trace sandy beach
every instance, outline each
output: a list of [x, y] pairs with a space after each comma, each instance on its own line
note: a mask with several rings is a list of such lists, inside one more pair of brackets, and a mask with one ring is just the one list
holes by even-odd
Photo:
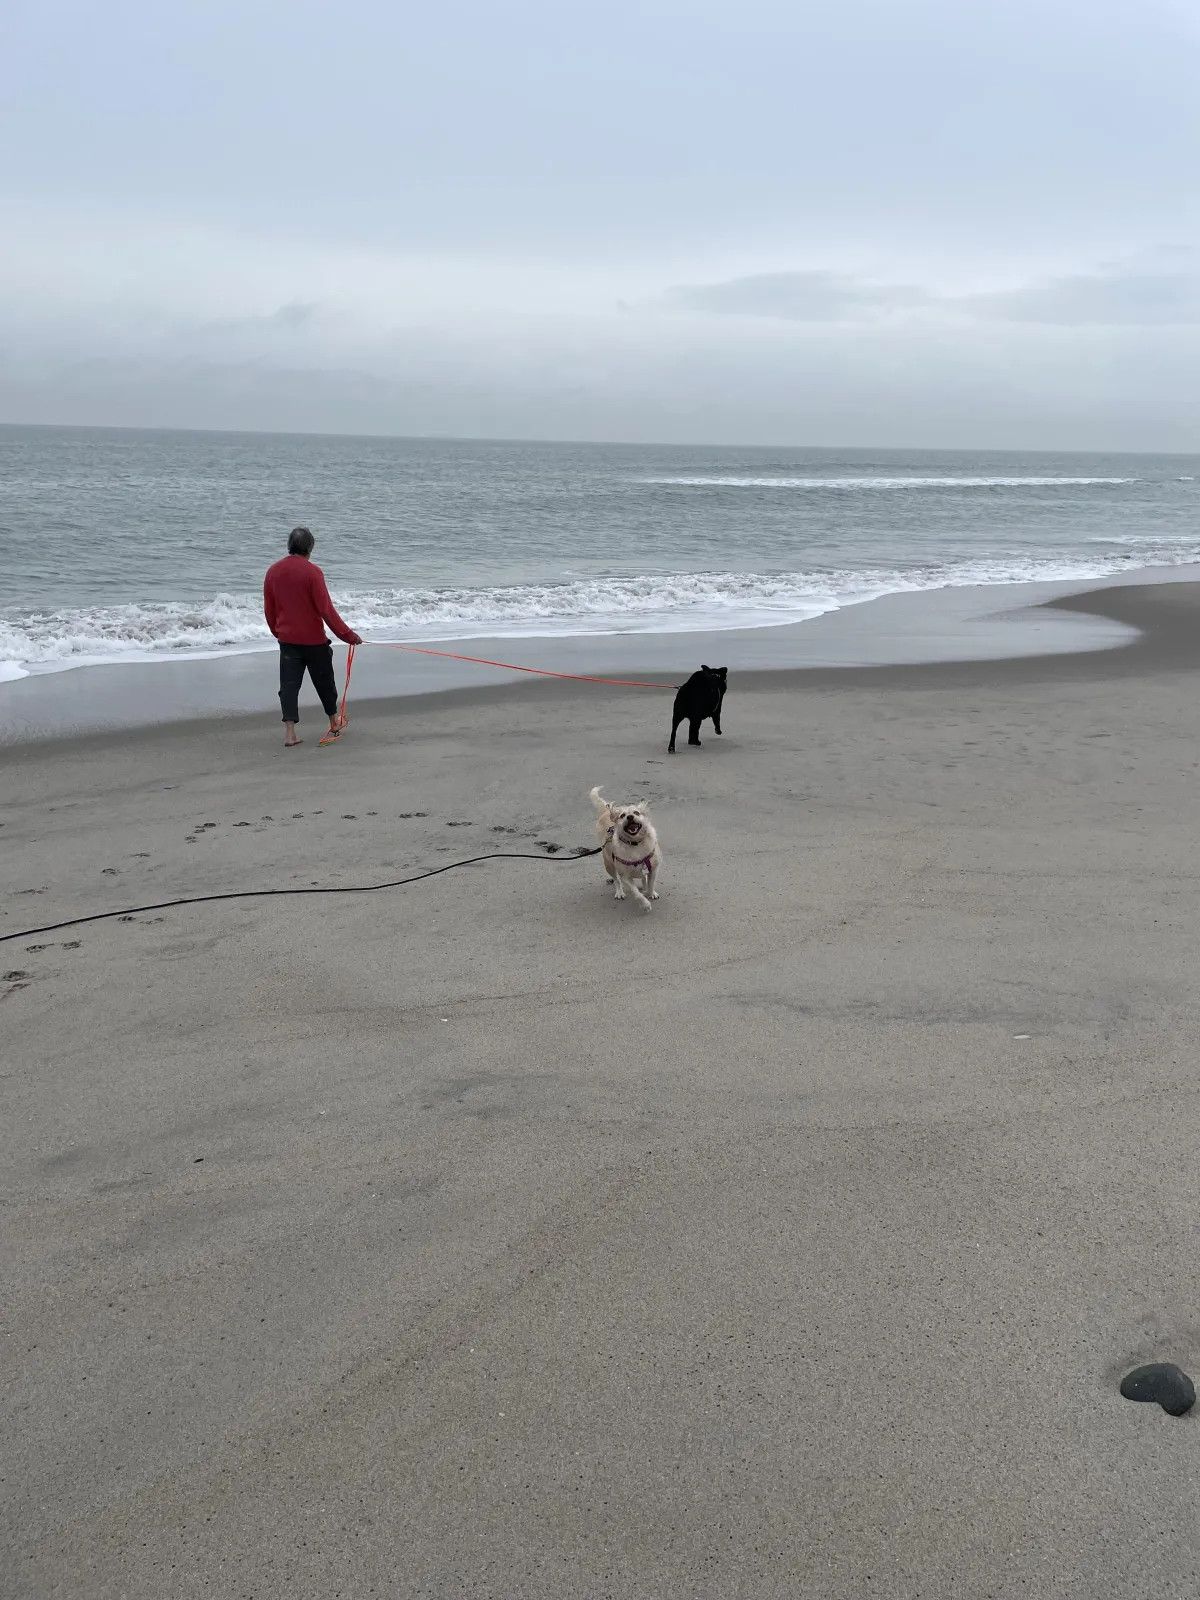
[[[16, 1598], [486, 1596], [501, 1600], [1012, 1600], [1158, 1600], [1200, 1592], [1200, 1413], [1177, 1419], [1118, 1397], [1119, 1377], [1139, 1360], [1176, 1360], [1199, 1379], [1196, 946], [1200, 930], [1200, 584], [1110, 588], [1058, 604], [1141, 632], [1122, 648], [1008, 660], [734, 674], [721, 737], [667, 757], [669, 695], [550, 682], [363, 701], [341, 746], [322, 751], [310, 695], [300, 750], [285, 752], [274, 711], [12, 745], [0, 753], [0, 934], [119, 906], [233, 889], [369, 883], [500, 848], [558, 857], [474, 865], [398, 891], [196, 905], [0, 945], [0, 1139], [3, 1143], [3, 1593]], [[589, 787], [651, 800], [667, 858], [654, 913], [613, 902], [597, 862], [563, 859], [593, 842]]]

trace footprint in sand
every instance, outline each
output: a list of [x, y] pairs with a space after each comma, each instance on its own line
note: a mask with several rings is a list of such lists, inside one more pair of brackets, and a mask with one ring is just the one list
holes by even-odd
[[445, 826], [452, 827], [465, 827], [472, 826], [473, 823], [466, 821], [448, 821]]
[[232, 825], [238, 828], [247, 828], [253, 825], [247, 821], [238, 821]]
[[133, 859], [149, 859], [149, 852], [137, 852], [133, 853]]
[[76, 949], [81, 947], [82, 942], [80, 939], [62, 943], [62, 949]]
[[3, 974], [3, 981], [11, 983], [16, 983], [28, 979], [31, 975], [23, 970], [13, 969]]
[[342, 820], [357, 820], [356, 814], [343, 814]]
[[103, 875], [119, 875], [118, 869], [113, 868], [109, 868], [101, 869]]
[[44, 944], [35, 944], [24, 948], [26, 948], [27, 953], [39, 953], [50, 947]]

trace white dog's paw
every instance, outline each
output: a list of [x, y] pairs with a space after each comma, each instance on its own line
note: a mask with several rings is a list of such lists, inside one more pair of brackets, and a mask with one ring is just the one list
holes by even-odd
[[618, 900], [622, 900], [626, 897], [624, 888], [617, 884], [614, 891], [614, 899]]
[[652, 890], [650, 896], [650, 900], [657, 900], [660, 898], [659, 894], [657, 890]]

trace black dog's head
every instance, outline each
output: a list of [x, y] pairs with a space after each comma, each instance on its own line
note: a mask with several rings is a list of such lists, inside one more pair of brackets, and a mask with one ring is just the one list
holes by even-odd
[[727, 688], [727, 667], [713, 668], [705, 664], [680, 685], [677, 692], [677, 705], [720, 705]]

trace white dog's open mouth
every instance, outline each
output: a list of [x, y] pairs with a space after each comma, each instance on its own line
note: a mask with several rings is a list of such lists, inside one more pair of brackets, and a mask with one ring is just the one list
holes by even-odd
[[625, 821], [623, 825], [623, 831], [630, 837], [634, 837], [640, 832], [642, 824], [639, 820], [630, 818]]

